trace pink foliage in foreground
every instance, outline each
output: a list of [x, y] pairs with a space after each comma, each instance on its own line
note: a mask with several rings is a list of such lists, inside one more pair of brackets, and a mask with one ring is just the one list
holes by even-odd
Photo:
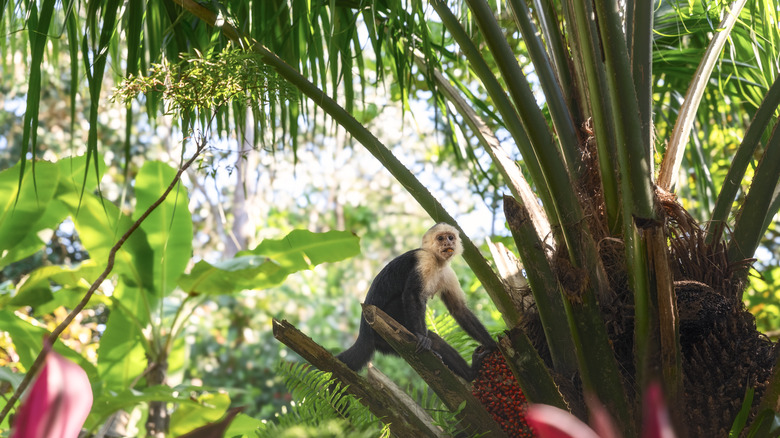
[[[604, 407], [597, 400], [593, 400], [588, 403], [590, 414], [591, 427], [584, 423], [569, 412], [553, 406], [538, 404], [529, 406], [526, 416], [526, 420], [540, 438], [619, 438], [620, 436], [611, 418]], [[646, 390], [644, 400], [642, 438], [676, 438], [671, 425], [668, 411], [663, 400], [661, 389], [658, 384], [651, 384]]]
[[44, 366], [17, 412], [10, 438], [47, 438], [52, 437], [77, 438], [92, 406], [93, 398], [91, 387], [85, 371], [78, 365], [50, 350], [46, 358]]

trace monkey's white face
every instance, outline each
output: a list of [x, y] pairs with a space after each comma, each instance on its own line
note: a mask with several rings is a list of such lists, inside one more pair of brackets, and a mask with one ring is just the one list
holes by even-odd
[[436, 248], [436, 253], [444, 260], [449, 260], [452, 256], [456, 254], [457, 245], [458, 241], [458, 237], [452, 233], [444, 232], [445, 233], [440, 233], [435, 236], [434, 244]]
[[463, 250], [461, 241], [457, 229], [445, 223], [439, 223], [426, 232], [422, 240], [422, 249], [434, 254], [439, 261], [443, 262], [447, 262], [454, 256], [462, 254]]

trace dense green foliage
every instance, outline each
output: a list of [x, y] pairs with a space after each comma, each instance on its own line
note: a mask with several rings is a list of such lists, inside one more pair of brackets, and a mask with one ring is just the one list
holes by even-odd
[[[201, 261], [185, 273], [192, 255], [192, 226], [185, 189], [180, 186], [141, 223], [116, 254], [113, 269], [116, 280], [102, 286], [88, 305], [100, 312], [103, 325], [87, 331], [89, 338], [99, 340], [96, 365], [65, 345], [56, 344], [55, 350], [79, 363], [88, 371], [95, 393], [99, 395], [85, 427], [93, 431], [119, 410], [128, 410], [145, 401], [158, 400], [181, 405], [171, 419], [171, 431], [185, 432], [222, 416], [231, 402], [227, 396], [189, 385], [163, 386], [146, 380], [146, 369], [154, 364], [164, 367], [170, 375], [184, 372], [189, 351], [182, 335], [189, 327], [189, 317], [210, 295], [232, 295], [249, 288], [266, 289], [279, 284], [290, 274], [323, 263], [341, 260], [359, 254], [358, 238], [348, 232], [313, 233], [303, 230], [293, 231], [281, 240], [265, 240], [254, 249], [214, 265]], [[21, 368], [29, 369], [41, 348], [44, 331], [29, 317], [42, 316], [63, 306], [73, 309], [100, 272], [106, 269], [115, 242], [143, 212], [159, 198], [165, 188], [174, 181], [175, 170], [159, 162], [147, 161], [135, 179], [136, 211], [131, 215], [121, 212], [109, 201], [77, 183], [84, 173], [86, 158], [62, 159], [56, 163], [40, 162], [35, 167], [42, 177], [34, 179], [31, 174], [18, 188], [19, 166], [3, 171], [0, 175], [6, 182], [2, 203], [8, 207], [0, 231], [9, 235], [4, 241], [4, 266], [21, 260], [45, 246], [37, 234], [43, 229], [55, 229], [67, 218], [78, 233], [80, 242], [92, 257], [80, 264], [43, 266], [32, 271], [12, 294], [3, 295], [2, 327], [14, 343]], [[26, 318], [13, 311], [30, 308]], [[144, 327], [151, 327], [151, 333], [145, 333]]]

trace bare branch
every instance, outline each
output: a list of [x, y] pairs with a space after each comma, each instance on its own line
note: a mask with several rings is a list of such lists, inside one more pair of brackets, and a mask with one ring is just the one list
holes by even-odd
[[354, 396], [382, 421], [388, 424], [394, 435], [404, 437], [426, 437], [437, 438], [435, 434], [410, 410], [404, 405], [396, 403], [396, 399], [390, 395], [388, 390], [371, 383], [350, 369], [325, 349], [285, 320], [281, 321], [273, 319], [273, 333], [275, 338], [289, 347], [310, 363], [322, 371], [331, 372], [334, 378], [347, 385], [346, 391]]
[[376, 306], [370, 305], [364, 305], [363, 314], [365, 319], [374, 330], [388, 342], [398, 354], [406, 360], [434, 391], [449, 409], [456, 413], [467, 433], [474, 433], [490, 431], [490, 436], [500, 437], [505, 435], [503, 431], [479, 401], [472, 394], [467, 386], [431, 351], [417, 352], [417, 336], [413, 334], [402, 325]]

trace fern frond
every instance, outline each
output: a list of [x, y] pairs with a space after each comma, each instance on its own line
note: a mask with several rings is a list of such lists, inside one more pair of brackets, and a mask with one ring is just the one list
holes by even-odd
[[373, 437], [379, 436], [384, 428], [380, 421], [364, 406], [346, 392], [340, 384], [331, 378], [331, 374], [318, 370], [307, 363], [280, 361], [277, 367], [277, 372], [283, 379], [286, 387], [290, 390], [293, 400], [288, 411], [276, 416], [273, 422], [268, 422], [259, 433], [260, 437], [278, 438], [286, 436], [306, 437], [313, 436], [323, 437], [328, 436], [338, 437], [343, 436]]
[[429, 329], [440, 336], [463, 356], [469, 360], [474, 350], [479, 344], [463, 331], [453, 317], [447, 312], [436, 312], [430, 305], [426, 312], [426, 321]]
[[458, 424], [460, 420], [457, 417], [455, 413], [451, 412], [431, 390], [428, 386], [415, 386], [410, 387], [410, 396], [424, 409], [430, 414], [434, 421], [434, 424], [442, 428], [448, 435], [456, 436], [459, 432]]

